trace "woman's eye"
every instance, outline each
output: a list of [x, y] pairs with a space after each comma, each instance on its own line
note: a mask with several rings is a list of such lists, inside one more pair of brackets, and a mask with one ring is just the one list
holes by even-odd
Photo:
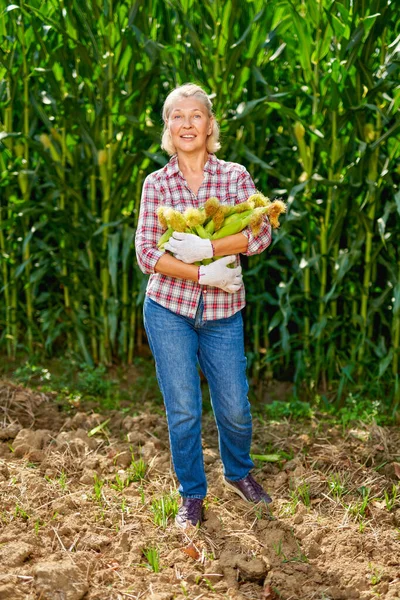
[[172, 118], [175, 119], [181, 118], [180, 117], [180, 115], [176, 115]]

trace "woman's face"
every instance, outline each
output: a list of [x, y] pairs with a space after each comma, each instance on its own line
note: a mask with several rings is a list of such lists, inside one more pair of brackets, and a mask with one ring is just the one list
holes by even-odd
[[204, 151], [206, 150], [207, 137], [211, 134], [212, 130], [213, 118], [208, 116], [207, 109], [200, 100], [193, 97], [176, 99], [170, 113], [167, 124], [169, 129], [172, 141], [178, 153], [180, 152], [189, 153]]

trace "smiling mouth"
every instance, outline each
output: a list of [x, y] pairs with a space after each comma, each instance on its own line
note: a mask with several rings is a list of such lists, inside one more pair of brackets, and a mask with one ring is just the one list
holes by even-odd
[[196, 136], [194, 135], [182, 135], [184, 136], [179, 136], [183, 139], [195, 139]]

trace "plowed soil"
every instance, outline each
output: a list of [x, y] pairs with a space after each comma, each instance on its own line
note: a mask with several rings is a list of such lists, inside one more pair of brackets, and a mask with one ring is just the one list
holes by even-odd
[[[178, 497], [171, 465], [165, 416], [161, 408], [145, 403], [128, 414], [113, 412], [100, 414], [80, 410], [67, 415], [51, 394], [40, 393], [4, 380], [0, 382], [0, 600], [123, 600], [127, 599], [156, 600], [212, 599], [289, 600], [400, 599], [400, 429], [361, 425], [345, 432], [322, 421], [266, 423], [254, 419], [254, 454], [279, 454], [278, 462], [256, 462], [255, 475], [274, 498], [270, 514], [263, 508], [247, 504], [224, 487], [215, 425], [211, 414], [204, 415], [204, 454], [209, 485], [203, 527], [187, 531], [176, 530], [172, 516], [166, 515], [163, 524], [156, 500]], [[149, 548], [159, 556], [158, 573], [149, 565]], [[146, 464], [146, 475], [140, 480], [135, 470], [141, 457]]]

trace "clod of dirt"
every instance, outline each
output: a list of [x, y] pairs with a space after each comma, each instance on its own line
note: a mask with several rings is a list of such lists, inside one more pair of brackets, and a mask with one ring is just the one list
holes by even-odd
[[10, 476], [9, 470], [6, 464], [2, 462], [0, 462], [0, 481], [2, 481], [7, 480]]
[[117, 454], [113, 460], [113, 461], [116, 465], [121, 466], [126, 468], [131, 464], [132, 460], [132, 456], [130, 451], [122, 451]]
[[39, 593], [42, 600], [81, 600], [89, 589], [88, 582], [85, 575], [85, 569], [78, 566], [68, 559], [65, 559], [60, 562], [42, 562], [35, 566], [34, 571], [36, 590]]
[[21, 429], [15, 438], [13, 444], [15, 457], [19, 458], [29, 453], [33, 450], [40, 450], [46, 446], [51, 437], [51, 432], [47, 430], [41, 430]]
[[7, 566], [14, 567], [19, 566], [23, 564], [29, 559], [33, 552], [33, 547], [25, 542], [15, 542], [7, 543], [0, 548], [0, 563]]
[[238, 568], [241, 580], [249, 581], [262, 582], [265, 577], [267, 573], [267, 567], [263, 560], [255, 557], [250, 559], [244, 555], [242, 556], [238, 556], [236, 562], [236, 567]]
[[89, 438], [86, 431], [82, 429], [77, 429], [76, 431], [62, 432], [59, 433], [56, 439], [57, 447], [58, 450], [62, 452], [69, 448], [73, 454], [77, 456], [84, 455], [89, 449], [95, 449], [98, 442], [93, 438]]
[[94, 479], [96, 475], [98, 475], [97, 471], [90, 469], [85, 468], [81, 477], [79, 481], [84, 484], [93, 484]]
[[205, 511], [205, 517], [204, 526], [206, 530], [210, 533], [220, 532], [222, 529], [222, 524], [218, 516], [214, 511], [209, 509]]
[[23, 596], [16, 590], [15, 585], [16, 584], [8, 583], [5, 585], [0, 585], [0, 600], [24, 600], [24, 596]]
[[109, 537], [99, 534], [91, 533], [81, 538], [80, 545], [82, 546], [87, 550], [91, 550], [100, 551], [111, 543], [111, 539]]
[[20, 425], [16, 424], [11, 424], [4, 428], [0, 428], [0, 440], [7, 440], [14, 439], [17, 435], [21, 428]]
[[93, 413], [89, 415], [83, 412], [78, 412], [71, 418], [67, 419], [64, 425], [65, 429], [81, 429], [90, 430], [99, 425], [102, 421], [102, 416], [97, 413]]

